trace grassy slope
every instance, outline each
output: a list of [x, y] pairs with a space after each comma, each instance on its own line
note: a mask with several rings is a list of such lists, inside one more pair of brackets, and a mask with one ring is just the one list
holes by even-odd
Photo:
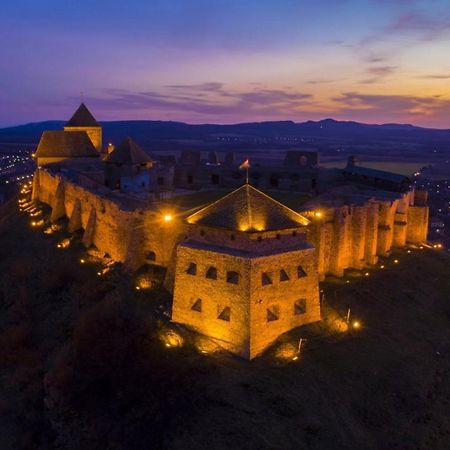
[[[13, 206], [6, 206], [0, 224], [0, 378], [0, 448], [157, 448], [186, 449], [244, 448], [253, 449], [345, 448], [428, 449], [450, 448], [450, 280], [450, 258], [446, 252], [428, 250], [397, 254], [399, 265], [387, 259], [385, 271], [374, 272], [368, 277], [354, 278], [349, 285], [338, 281], [325, 283], [325, 313], [329, 316], [344, 315], [348, 306], [364, 326], [358, 333], [332, 334], [328, 322], [294, 331], [282, 337], [280, 342], [295, 344], [300, 336], [309, 338], [300, 359], [295, 362], [282, 362], [274, 356], [277, 346], [251, 363], [225, 355], [201, 357], [190, 347], [180, 350], [158, 350], [160, 343], [138, 335], [138, 345], [128, 337], [135, 334], [134, 324], [157, 327], [155, 303], [165, 305], [159, 294], [134, 291], [131, 282], [118, 274], [102, 278], [96, 277], [96, 267], [78, 265], [79, 247], [57, 252], [55, 245], [57, 238], [29, 228], [26, 218], [11, 212]], [[118, 293], [122, 303], [117, 307], [98, 311], [112, 293]], [[64, 387], [52, 394], [43, 382], [52, 376]], [[61, 360], [65, 358], [75, 363], [71, 373]], [[125, 366], [127, 370], [119, 377], [113, 376]], [[133, 351], [120, 345], [123, 341], [132, 346]], [[130, 367], [143, 372], [142, 380]], [[102, 396], [105, 383], [112, 389]], [[130, 323], [130, 310], [137, 316]], [[127, 358], [115, 360], [116, 353]], [[161, 368], [160, 378], [152, 378]], [[71, 399], [72, 390], [78, 400]]]

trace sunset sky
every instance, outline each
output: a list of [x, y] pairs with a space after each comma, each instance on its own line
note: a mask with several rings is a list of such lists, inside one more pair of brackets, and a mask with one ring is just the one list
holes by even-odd
[[0, 126], [52, 119], [67, 119], [79, 104], [82, 91], [86, 103], [99, 120], [142, 119], [178, 120], [193, 123], [233, 123], [245, 121], [280, 120], [304, 121], [332, 117], [336, 119], [375, 123], [396, 122], [450, 129], [450, 0], [175, 0], [76, 0], [7, 0], [2, 3], [0, 21]]

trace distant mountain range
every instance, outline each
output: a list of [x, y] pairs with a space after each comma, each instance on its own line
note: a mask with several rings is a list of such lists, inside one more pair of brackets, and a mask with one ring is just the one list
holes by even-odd
[[[405, 124], [392, 124], [374, 125], [348, 121], [338, 121], [331, 119], [299, 123], [288, 121], [277, 121], [226, 125], [208, 124], [193, 125], [181, 122], [140, 120], [103, 122], [104, 143], [111, 142], [117, 143], [129, 135], [147, 150], [178, 150], [183, 148], [226, 149], [253, 149], [297, 147], [307, 149], [312, 148], [327, 153], [341, 146], [361, 151], [362, 147], [372, 146], [386, 148], [417, 150], [436, 149], [440, 152], [450, 150], [450, 129], [445, 130], [424, 128]], [[65, 121], [47, 121], [0, 129], [0, 143], [37, 143], [43, 131], [61, 129]]]

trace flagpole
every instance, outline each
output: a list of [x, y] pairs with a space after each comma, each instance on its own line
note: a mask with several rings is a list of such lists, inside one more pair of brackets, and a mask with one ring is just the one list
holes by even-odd
[[246, 184], [249, 184], [249, 167], [246, 167]]

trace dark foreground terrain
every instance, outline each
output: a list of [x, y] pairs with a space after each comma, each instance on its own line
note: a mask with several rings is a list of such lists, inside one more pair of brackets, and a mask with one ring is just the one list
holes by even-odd
[[[380, 263], [386, 267], [362, 277], [355, 274], [344, 280], [329, 281], [322, 286], [325, 296], [323, 309], [328, 321], [284, 336], [265, 355], [249, 363], [222, 352], [202, 354], [193, 347], [193, 335], [184, 332], [184, 345], [167, 347], [159, 336], [169, 326], [164, 314], [169, 305], [169, 296], [160, 290], [135, 290], [133, 281], [116, 270], [98, 277], [96, 264], [79, 264], [84, 251], [76, 243], [66, 250], [55, 248], [60, 236], [42, 234], [42, 229], [30, 228], [28, 216], [18, 214], [16, 204], [8, 204], [0, 212], [0, 449], [9, 449], [299, 449], [450, 449], [450, 259], [447, 251], [430, 249], [403, 251]], [[348, 307], [361, 325], [360, 330], [337, 332]], [[293, 362], [291, 350], [296, 348], [299, 337], [308, 338], [299, 358]]]

